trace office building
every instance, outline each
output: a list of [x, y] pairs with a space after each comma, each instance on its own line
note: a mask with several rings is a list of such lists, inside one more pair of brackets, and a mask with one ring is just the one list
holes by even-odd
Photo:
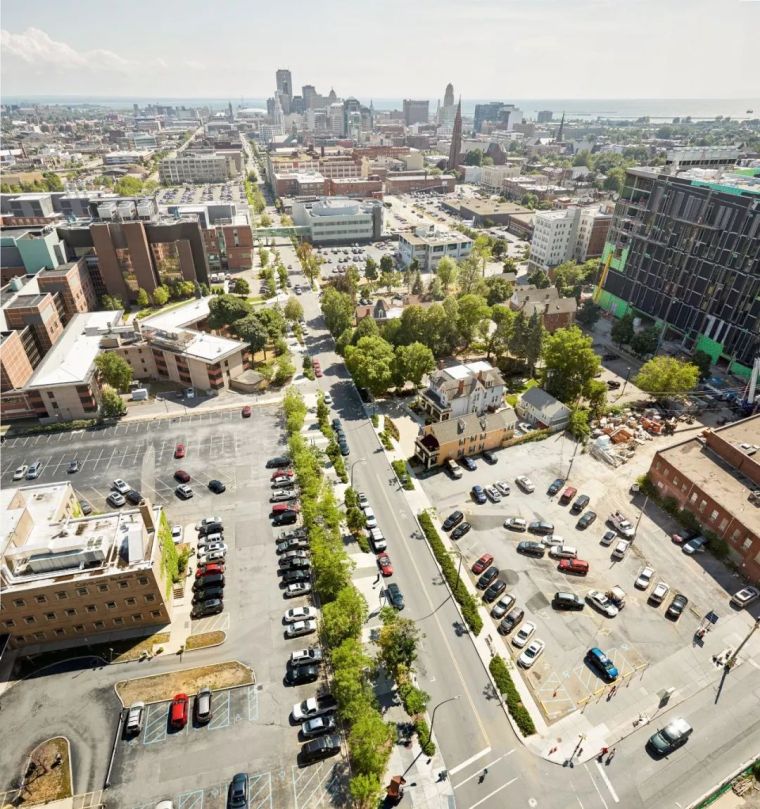
[[40, 292], [60, 293], [64, 314], [62, 318], [64, 325], [76, 314], [89, 312], [97, 308], [98, 302], [97, 297], [85, 259], [81, 258], [76, 261], [65, 263], [54, 269], [44, 269], [35, 276]]
[[461, 99], [457, 105], [454, 118], [450, 148], [447, 167], [449, 171], [455, 170], [458, 164], [462, 148], [462, 128], [461, 105]]
[[0, 535], [0, 630], [10, 636], [10, 648], [22, 649], [27, 655], [51, 646], [84, 646], [102, 637], [133, 637], [170, 624], [172, 610], [169, 553], [172, 541], [169, 527], [161, 508], [144, 500], [139, 507], [83, 518], [75, 490], [69, 482], [3, 489], [0, 495], [1, 530]]
[[293, 97], [293, 88], [291, 71], [287, 69], [278, 69], [276, 72], [276, 89], [279, 95], [284, 114], [289, 114], [291, 101]]
[[331, 197], [309, 202], [293, 202], [292, 217], [296, 225], [309, 228], [309, 239], [315, 244], [352, 244], [356, 242], [366, 242], [379, 239], [382, 235], [383, 213], [383, 205], [375, 200], [362, 202], [342, 197]]
[[748, 378], [755, 357], [760, 353], [760, 178], [724, 169], [690, 169], [673, 173], [657, 168], [634, 168], [627, 171], [623, 191], [615, 209], [614, 217], [603, 253], [603, 288], [598, 302], [618, 317], [630, 311], [664, 330], [663, 339], [678, 341], [684, 351], [702, 350], [732, 372]]
[[401, 264], [408, 267], [414, 260], [418, 261], [420, 270], [424, 272], [430, 272], [434, 270], [442, 257], [446, 256], [455, 261], [461, 260], [470, 255], [474, 241], [467, 236], [457, 231], [447, 231], [439, 229], [432, 225], [416, 228], [414, 233], [400, 233], [398, 247]]
[[456, 176], [452, 174], [444, 174], [438, 175], [434, 174], [410, 172], [399, 172], [386, 175], [385, 190], [387, 194], [398, 194], [411, 193], [419, 191], [434, 191], [438, 193], [451, 193], [456, 187]]
[[498, 102], [491, 102], [483, 104], [477, 104], [474, 111], [473, 132], [478, 133], [485, 131], [491, 127], [498, 129], [512, 130], [515, 125], [522, 122], [522, 112], [515, 105]]
[[186, 183], [214, 183], [225, 182], [236, 175], [236, 169], [234, 156], [211, 151], [195, 152], [186, 150], [173, 157], [164, 158], [159, 165], [159, 178], [162, 183], [168, 185], [176, 185]]
[[450, 82], [445, 89], [443, 107], [450, 107], [454, 105], [454, 90], [453, 86]]
[[415, 124], [423, 124], [428, 122], [429, 118], [429, 100], [421, 100], [403, 99], [403, 115], [406, 126], [411, 126]]
[[730, 558], [738, 564], [740, 573], [755, 583], [760, 582], [760, 527], [757, 504], [752, 502], [753, 492], [760, 489], [760, 462], [756, 453], [760, 440], [760, 414], [719, 428], [703, 430], [701, 434], [657, 452], [652, 461], [648, 474], [661, 497], [673, 498], [679, 507], [692, 513], [703, 531], [710, 531], [728, 544]]
[[553, 118], [553, 112], [549, 110], [543, 110], [537, 112], [537, 121], [539, 124], [552, 122]]
[[582, 262], [601, 255], [605, 241], [612, 219], [612, 215], [601, 212], [598, 207], [570, 207], [559, 211], [539, 211], [535, 213], [530, 259], [531, 265], [546, 272], [564, 262], [572, 260]]

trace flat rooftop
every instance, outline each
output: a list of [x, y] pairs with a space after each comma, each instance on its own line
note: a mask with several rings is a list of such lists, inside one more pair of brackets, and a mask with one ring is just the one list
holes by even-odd
[[193, 299], [181, 305], [145, 318], [140, 321], [141, 325], [145, 325], [166, 331], [172, 331], [195, 324], [208, 317], [209, 313], [209, 302], [213, 296], [208, 296], [198, 299]]
[[108, 311], [104, 312], [93, 312], [74, 315], [64, 331], [61, 337], [44, 358], [29, 381], [27, 388], [49, 387], [60, 385], [81, 384], [87, 381], [95, 359], [100, 351], [100, 343], [103, 333], [120, 321], [122, 311]]
[[471, 211], [480, 215], [499, 214], [520, 214], [531, 213], [531, 209], [510, 202], [491, 200], [468, 199], [460, 202], [460, 208], [464, 210]]
[[[747, 195], [760, 196], [760, 172], [753, 174], [748, 174], [737, 168], [727, 166], [712, 169], [700, 168], [690, 168], [678, 171], [672, 176], [678, 179], [688, 181], [691, 185], [707, 187], [720, 192], [741, 196]], [[636, 167], [633, 171], [644, 176], [657, 177], [664, 176], [666, 172], [648, 167]]]
[[470, 238], [464, 234], [457, 231], [445, 231], [437, 230], [431, 233], [425, 233], [421, 234], [415, 233], [401, 233], [398, 238], [416, 246], [427, 245], [459, 243], [464, 244], [473, 242]]
[[493, 366], [489, 363], [485, 361], [475, 361], [475, 362], [457, 365], [442, 369], [442, 370], [453, 378], [459, 380], [465, 379], [480, 372], [487, 372], [492, 370]]

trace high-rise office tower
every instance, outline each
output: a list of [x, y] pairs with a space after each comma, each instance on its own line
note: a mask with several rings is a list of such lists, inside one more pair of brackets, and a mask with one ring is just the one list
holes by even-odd
[[290, 104], [293, 94], [293, 88], [291, 72], [287, 69], [278, 69], [276, 72], [276, 90], [280, 93], [281, 101], [281, 105], [285, 114], [290, 113]]
[[417, 123], [427, 123], [429, 118], [429, 100], [420, 100], [404, 99], [403, 106], [404, 119], [407, 127]]
[[462, 128], [461, 105], [461, 98], [458, 104], [457, 104], [453, 127], [451, 144], [450, 148], [448, 164], [448, 169], [453, 170], [458, 163], [462, 145]]
[[315, 106], [314, 102], [317, 96], [315, 86], [311, 85], [304, 85], [302, 88], [303, 106], [305, 111]]
[[449, 107], [454, 105], [454, 90], [453, 85], [450, 83], [446, 85], [443, 104], [444, 107]]

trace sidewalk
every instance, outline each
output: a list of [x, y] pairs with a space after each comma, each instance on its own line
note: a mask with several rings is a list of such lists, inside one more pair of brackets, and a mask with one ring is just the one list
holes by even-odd
[[[412, 735], [412, 743], [409, 747], [396, 743], [393, 748], [386, 771], [388, 774], [387, 779], [388, 783], [391, 777], [404, 774], [405, 781], [403, 804], [422, 809], [451, 809], [455, 804], [453, 788], [448, 777], [441, 779], [439, 774], [445, 771], [445, 764], [439, 750], [430, 758], [423, 754], [417, 740], [416, 734]], [[383, 783], [384, 788], [389, 784]]]

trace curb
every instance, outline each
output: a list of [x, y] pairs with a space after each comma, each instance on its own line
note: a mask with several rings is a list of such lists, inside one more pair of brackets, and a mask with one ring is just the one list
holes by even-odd
[[760, 750], [758, 754], [746, 761], [736, 770], [730, 775], [725, 778], [717, 785], [688, 805], [687, 809], [694, 809], [735, 778], [751, 767], [755, 762], [760, 760]]

